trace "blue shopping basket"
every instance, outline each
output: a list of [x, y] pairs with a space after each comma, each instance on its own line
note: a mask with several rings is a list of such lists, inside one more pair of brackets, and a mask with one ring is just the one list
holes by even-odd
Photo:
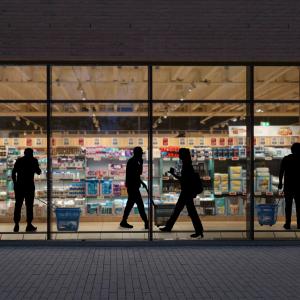
[[260, 204], [256, 205], [257, 214], [258, 218], [258, 221], [261, 226], [266, 225], [267, 225], [271, 226], [275, 224], [277, 220], [278, 206], [277, 202], [276, 204]]
[[56, 208], [55, 211], [56, 214], [57, 228], [58, 231], [69, 231], [76, 232], [78, 231], [81, 209], [79, 208]]

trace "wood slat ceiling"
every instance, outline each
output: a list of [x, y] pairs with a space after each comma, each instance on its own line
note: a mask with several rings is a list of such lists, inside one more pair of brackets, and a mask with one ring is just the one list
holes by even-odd
[[[97, 104], [93, 105], [84, 103], [80, 104], [54, 104], [53, 109], [53, 115], [62, 116], [84, 116], [92, 112], [96, 115], [115, 115], [142, 116], [147, 114], [147, 104], [121, 104], [122, 100], [147, 100], [147, 67], [117, 66], [67, 67], [53, 67], [52, 76], [52, 89], [53, 98], [57, 100], [79, 100], [83, 99], [120, 100], [120, 104]], [[175, 67], [154, 67], [153, 80], [155, 99], [167, 100], [184, 99], [181, 105], [170, 105], [160, 104], [154, 105], [154, 115], [160, 115], [168, 111], [169, 115], [184, 116], [204, 116], [208, 118], [215, 116], [236, 116], [244, 114], [245, 106], [241, 105], [224, 105], [214, 104], [210, 105], [196, 104], [187, 104], [189, 100], [201, 99], [206, 100], [241, 100], [246, 98], [246, 67], [183, 67], [177, 66]], [[46, 99], [46, 67], [26, 66], [19, 67], [3, 66], [0, 69], [0, 99], [11, 100], [41, 100]], [[299, 100], [299, 67], [255, 67], [255, 99], [276, 100]], [[21, 114], [29, 116], [45, 116], [45, 105], [39, 104], [1, 104], [0, 116], [8, 115]], [[291, 104], [278, 106], [271, 103], [265, 106], [261, 115], [278, 116], [299, 116], [299, 105]]]

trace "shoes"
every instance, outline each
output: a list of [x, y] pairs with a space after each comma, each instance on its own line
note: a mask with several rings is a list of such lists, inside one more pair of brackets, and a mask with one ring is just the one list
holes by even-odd
[[165, 232], [171, 232], [171, 229], [166, 226], [159, 228], [160, 231]]
[[26, 232], [36, 232], [37, 228], [38, 227], [36, 227], [31, 224], [29, 225], [27, 225], [26, 230]]
[[284, 229], [288, 230], [291, 229], [290, 225], [286, 224], [283, 225]]
[[16, 223], [13, 230], [15, 232], [19, 232], [19, 224]]
[[202, 239], [204, 237], [203, 232], [197, 232], [195, 233], [190, 235], [190, 237], [195, 238], [199, 237], [200, 235]]
[[148, 230], [149, 229], [149, 225], [148, 222], [145, 222], [144, 228], [146, 229], [144, 230]]
[[123, 221], [120, 223], [120, 227], [131, 229], [134, 227], [126, 222], [128, 221]]

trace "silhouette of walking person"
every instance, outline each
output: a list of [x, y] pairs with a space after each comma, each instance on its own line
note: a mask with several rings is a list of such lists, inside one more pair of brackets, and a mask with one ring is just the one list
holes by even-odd
[[17, 159], [14, 165], [12, 172], [12, 178], [14, 185], [15, 198], [14, 221], [15, 225], [14, 228], [14, 232], [19, 232], [19, 224], [21, 217], [21, 210], [23, 202], [25, 198], [27, 222], [26, 232], [35, 232], [38, 228], [32, 225], [33, 215], [33, 207], [35, 190], [34, 179], [34, 174], [41, 175], [41, 170], [37, 159], [33, 157], [33, 150], [30, 148], [26, 148], [24, 151], [24, 156]]
[[128, 160], [126, 168], [126, 179], [125, 183], [127, 188], [128, 198], [120, 226], [124, 228], [133, 228], [133, 226], [127, 223], [128, 215], [129, 217], [130, 212], [136, 202], [141, 218], [144, 222], [145, 229], [148, 229], [148, 221], [147, 216], [145, 212], [144, 204], [139, 189], [142, 184], [147, 191], [147, 185], [142, 181], [140, 177], [143, 171], [143, 158], [142, 160], [143, 151], [141, 147], [135, 147], [133, 150], [133, 156]]
[[174, 210], [172, 214], [167, 222], [165, 227], [161, 227], [160, 230], [166, 232], [171, 232], [172, 229], [176, 221], [185, 205], [187, 207], [188, 213], [192, 221], [195, 231], [196, 232], [190, 236], [194, 238], [201, 236], [203, 238], [203, 227], [194, 204], [193, 199], [195, 195], [191, 186], [191, 182], [193, 181], [194, 170], [192, 164], [190, 150], [186, 148], [179, 148], [179, 157], [182, 162], [181, 176], [176, 175], [174, 168], [170, 168], [170, 173], [176, 178], [180, 180], [181, 188], [181, 192], [180, 194]]
[[285, 200], [285, 216], [286, 220], [283, 227], [286, 229], [290, 229], [291, 224], [291, 220], [293, 199], [295, 200], [296, 207], [297, 223], [297, 228], [300, 229], [300, 143], [294, 143], [291, 148], [291, 154], [284, 157], [281, 162], [279, 176], [279, 181], [278, 190], [283, 188]]

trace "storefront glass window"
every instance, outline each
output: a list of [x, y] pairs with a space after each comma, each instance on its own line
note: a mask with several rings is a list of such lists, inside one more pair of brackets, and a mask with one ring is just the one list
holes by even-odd
[[184, 99], [181, 101], [196, 100], [242, 100], [246, 98], [246, 67], [226, 66], [153, 66], [153, 77], [154, 99], [159, 100], [179, 100]]
[[1, 65], [0, 68], [0, 100], [46, 100], [46, 68], [43, 66], [5, 66]]
[[260, 100], [299, 100], [299, 81], [300, 71], [299, 67], [289, 66], [280, 66], [276, 67], [264, 66], [262, 67], [255, 67], [255, 99]]
[[147, 67], [143, 66], [56, 66], [52, 68], [52, 95], [54, 100], [80, 100], [84, 101], [89, 100], [147, 100], [147, 95], [148, 78]]
[[[46, 179], [47, 161], [46, 124], [46, 105], [38, 103], [26, 103], [22, 104], [12, 103], [0, 103], [0, 128], [1, 132], [0, 143], [0, 210], [1, 232], [13, 233], [15, 200], [14, 185], [12, 179], [12, 172], [16, 159], [24, 155], [24, 148], [32, 148], [34, 152], [34, 156], [38, 159], [41, 170], [41, 175], [35, 175], [35, 199], [33, 207], [33, 225], [38, 227], [38, 233], [31, 234], [26, 238], [33, 239], [46, 239], [46, 231], [47, 211], [46, 207], [47, 197], [47, 183]], [[23, 234], [26, 229], [26, 206], [24, 201], [21, 212], [20, 233], [12, 235], [10, 234], [2, 234], [0, 239], [24, 239]]]
[[[178, 156], [179, 148], [190, 148], [194, 170], [199, 174], [203, 181], [204, 191], [193, 199], [197, 212], [203, 223], [204, 230], [217, 232], [205, 232], [205, 238], [223, 238], [228, 237], [245, 238], [245, 233], [236, 231], [245, 231], [246, 226], [245, 219], [246, 177], [246, 139], [245, 120], [246, 108], [244, 104], [239, 103], [235, 105], [192, 103], [185, 102], [177, 103], [155, 104], [153, 111], [154, 116], [153, 131], [153, 155], [154, 159], [153, 166], [153, 192], [156, 205], [154, 212], [154, 221], [156, 226], [163, 225], [170, 216], [178, 199], [181, 190], [179, 181], [168, 172], [172, 166], [180, 174], [181, 165]], [[188, 238], [194, 229], [186, 208], [181, 213], [171, 233], [160, 232], [155, 226], [154, 237], [158, 239], [167, 239]]]
[[[52, 121], [53, 137], [52, 152], [53, 186], [52, 193], [55, 206], [67, 208], [75, 207], [81, 209], [81, 214], [79, 228], [79, 236], [83, 238], [106, 239], [129, 239], [133, 238], [148, 239], [148, 233], [140, 216], [136, 204], [132, 209], [127, 222], [135, 227], [131, 230], [120, 228], [119, 224], [122, 219], [128, 196], [125, 184], [126, 165], [132, 154], [133, 147], [141, 146], [145, 152], [142, 178], [147, 184], [148, 178], [148, 132], [147, 103], [125, 103], [99, 104], [85, 102], [87, 103], [73, 103], [55, 104], [52, 108]], [[140, 188], [146, 213], [148, 209], [148, 199], [146, 189]], [[55, 238], [66, 238], [66, 234], [60, 234], [53, 218], [53, 229]], [[78, 235], [67, 234], [70, 238]]]
[[[278, 190], [280, 165], [284, 156], [291, 154], [291, 145], [300, 141], [299, 110], [299, 104], [288, 103], [284, 104], [255, 104], [255, 125], [254, 129], [255, 137], [255, 174], [254, 178], [255, 196], [255, 238], [269, 237], [295, 238], [297, 234], [285, 230], [283, 226], [285, 222], [285, 200], [281, 190]], [[293, 203], [291, 229], [297, 229], [295, 203]], [[279, 233], [270, 233], [275, 230], [284, 231]]]

